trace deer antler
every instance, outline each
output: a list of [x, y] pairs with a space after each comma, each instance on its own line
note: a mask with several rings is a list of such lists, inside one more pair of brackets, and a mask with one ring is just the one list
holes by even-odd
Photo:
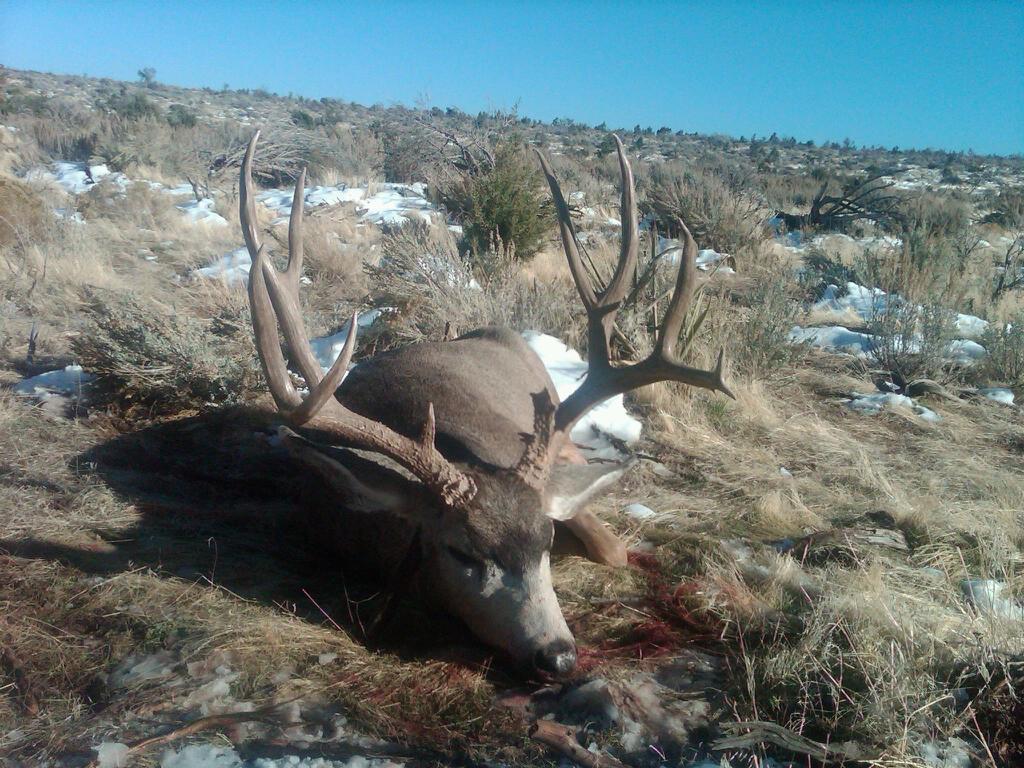
[[[272, 395], [280, 412], [292, 427], [306, 425], [326, 431], [340, 441], [388, 456], [406, 468], [446, 503], [455, 506], [466, 502], [477, 493], [472, 479], [460, 472], [438, 452], [434, 445], [435, 423], [433, 404], [429, 404], [420, 436], [414, 440], [346, 408], [333, 396], [343, 378], [355, 348], [358, 317], [354, 314], [342, 352], [325, 376], [309, 345], [299, 305], [298, 289], [302, 263], [302, 226], [305, 170], [300, 175], [296, 184], [289, 227], [289, 259], [285, 272], [279, 272], [265, 257], [257, 232], [251, 167], [259, 132], [250, 139], [241, 170], [239, 205], [244, 238], [252, 261], [249, 276], [248, 292], [258, 354]], [[309, 394], [304, 400], [292, 383], [278, 339], [278, 323], [291, 354], [309, 387]]]
[[609, 342], [615, 316], [628, 290], [631, 277], [636, 268], [638, 247], [638, 219], [632, 170], [619, 138], [614, 135], [622, 180], [621, 204], [622, 242], [620, 257], [614, 274], [606, 289], [597, 292], [582, 266], [574, 227], [559, 184], [545, 156], [538, 150], [537, 154], [550, 187], [558, 216], [561, 238], [571, 272], [588, 317], [588, 370], [583, 384], [559, 405], [554, 417], [554, 431], [564, 436], [584, 414], [607, 398], [660, 381], [674, 381], [734, 396], [722, 379], [723, 350], [719, 354], [715, 369], [708, 371], [687, 366], [677, 359], [676, 347], [695, 289], [697, 245], [685, 224], [679, 221], [685, 241], [675, 288], [652, 354], [646, 360], [630, 365], [618, 367], [611, 366]]

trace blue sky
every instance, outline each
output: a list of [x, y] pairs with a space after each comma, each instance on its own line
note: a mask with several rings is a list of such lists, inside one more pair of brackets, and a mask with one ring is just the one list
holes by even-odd
[[159, 80], [180, 85], [248, 87], [315, 97], [329, 96], [362, 103], [456, 106], [468, 112], [519, 105], [520, 114], [546, 120], [561, 116], [611, 127], [649, 126], [734, 135], [789, 135], [818, 141], [851, 139], [858, 144], [1024, 153], [1024, 2], [784, 2], [635, 3], [359, 2], [117, 2], [0, 0], [0, 64], [20, 68], [134, 80], [139, 67], [154, 66]]

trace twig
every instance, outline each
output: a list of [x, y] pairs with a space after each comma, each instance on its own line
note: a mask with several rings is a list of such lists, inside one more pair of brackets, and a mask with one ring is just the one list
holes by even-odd
[[[148, 737], [128, 744], [128, 755], [135, 755], [151, 747], [166, 744], [179, 739], [205, 731], [256, 721], [271, 722], [268, 716], [272, 711], [279, 708], [283, 704], [275, 704], [250, 712], [246, 712], [219, 714], [203, 717], [160, 735]], [[90, 762], [85, 768], [98, 768], [98, 758]]]
[[734, 733], [745, 729], [747, 733], [727, 736], [715, 741], [712, 747], [715, 751], [750, 748], [755, 745], [767, 742], [795, 753], [804, 754], [822, 763], [851, 761], [872, 762], [864, 756], [859, 744], [852, 742], [825, 744], [808, 739], [776, 723], [763, 721], [744, 721], [740, 722], [722, 724], [723, 730]]
[[583, 747], [576, 739], [573, 728], [551, 720], [541, 720], [534, 721], [529, 730], [530, 738], [547, 746], [561, 755], [586, 768], [627, 768], [624, 763], [609, 755], [593, 753]]

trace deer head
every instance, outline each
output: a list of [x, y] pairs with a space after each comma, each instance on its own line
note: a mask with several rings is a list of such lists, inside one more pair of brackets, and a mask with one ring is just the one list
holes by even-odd
[[[555, 520], [570, 520], [594, 495], [620, 477], [626, 465], [560, 465], [558, 457], [574, 424], [590, 409], [607, 398], [656, 381], [673, 380], [730, 393], [721, 379], [721, 354], [714, 372], [688, 368], [674, 359], [675, 344], [694, 288], [696, 245], [688, 231], [677, 284], [653, 354], [644, 362], [622, 367], [611, 366], [609, 340], [615, 316], [637, 265], [638, 227], [632, 173], [621, 143], [617, 143], [622, 177], [622, 256], [606, 290], [596, 291], [583, 270], [568, 209], [546, 158], [539, 156], [558, 211], [562, 239], [571, 271], [588, 316], [589, 370], [581, 387], [559, 405], [550, 386], [528, 394], [533, 408], [531, 433], [516, 436], [524, 444], [520, 460], [512, 467], [481, 466], [446, 458], [435, 444], [435, 404], [428, 404], [419, 421], [397, 430], [353, 411], [335, 397], [355, 350], [358, 322], [353, 316], [343, 351], [325, 374], [309, 346], [297, 297], [302, 264], [303, 172], [296, 183], [289, 227], [289, 259], [282, 273], [266, 259], [257, 233], [251, 169], [258, 132], [249, 143], [241, 171], [240, 212], [244, 238], [252, 260], [248, 290], [257, 348], [269, 388], [285, 424], [278, 432], [293, 455], [325, 480], [345, 510], [396, 515], [415, 528], [421, 577], [446, 609], [463, 620], [480, 639], [542, 676], [562, 676], [575, 667], [576, 649], [552, 588], [549, 560]], [[278, 338], [279, 328], [309, 391], [304, 398], [292, 381]], [[293, 431], [301, 426], [328, 440], [320, 443]], [[458, 408], [488, 409], [488, 402], [454, 404]], [[487, 358], [469, 362], [487, 367]]]

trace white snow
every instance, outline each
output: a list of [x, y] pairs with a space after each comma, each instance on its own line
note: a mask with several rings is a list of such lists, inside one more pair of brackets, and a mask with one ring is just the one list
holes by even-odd
[[50, 371], [25, 379], [15, 385], [14, 390], [17, 394], [29, 396], [38, 396], [53, 393], [68, 395], [77, 395], [81, 393], [83, 386], [93, 380], [94, 376], [84, 371], [80, 365], [69, 365], [64, 368]]
[[257, 757], [244, 761], [233, 748], [208, 744], [193, 744], [176, 751], [172, 749], [165, 751], [160, 762], [160, 768], [402, 768], [403, 763], [397, 763], [385, 758], [375, 758], [356, 755], [343, 760], [333, 760], [324, 758], [293, 755], [276, 758]]
[[[364, 220], [379, 225], [401, 225], [415, 217], [429, 224], [434, 206], [425, 198], [426, 186], [420, 182], [411, 185], [387, 183], [379, 185], [380, 190], [370, 196], [366, 187], [350, 187], [346, 185], [309, 187], [303, 193], [304, 208], [332, 205], [355, 201], [357, 214]], [[257, 200], [277, 216], [273, 223], [283, 223], [289, 219], [294, 192], [293, 188], [267, 190], [257, 195]]]
[[251, 258], [246, 247], [242, 246], [216, 259], [208, 266], [194, 270], [191, 274], [195, 276], [210, 278], [220, 278], [230, 285], [246, 285], [251, 264]]
[[640, 503], [632, 503], [623, 508], [623, 513], [637, 520], [646, 520], [656, 516], [657, 513], [652, 509]]
[[960, 365], [972, 365], [987, 354], [987, 350], [983, 346], [976, 342], [968, 339], [958, 339], [951, 342], [947, 350], [947, 356], [950, 361]]
[[[183, 212], [190, 221], [195, 224], [210, 224], [220, 226], [225, 226], [228, 224], [227, 220], [214, 211], [214, 200], [211, 198], [205, 198], [201, 200], [193, 200], [183, 203], [177, 204], [176, 207]], [[173, 193], [172, 189], [168, 191]]]
[[966, 601], [981, 615], [1004, 619], [1024, 620], [1024, 607], [1012, 598], [1005, 595], [1006, 587], [1004, 583], [991, 579], [964, 579], [960, 585]]
[[385, 189], [365, 199], [357, 207], [357, 211], [363, 219], [378, 225], [400, 225], [406, 223], [413, 216], [427, 223], [431, 223], [431, 212], [435, 208], [423, 196], [423, 191], [417, 193], [412, 187], [405, 185], [385, 185]]
[[[903, 298], [896, 294], [887, 294], [879, 289], [848, 282], [843, 289], [833, 283], [826, 287], [820, 300], [813, 304], [812, 311], [855, 317], [859, 322], [868, 323], [882, 314], [890, 307], [903, 304]], [[810, 343], [816, 347], [866, 358], [872, 358], [873, 338], [871, 334], [851, 330], [841, 325], [807, 328], [795, 325], [789, 336], [791, 343]], [[974, 339], [979, 338], [988, 327], [988, 321], [972, 315], [957, 313], [955, 322], [958, 338], [951, 342], [947, 351], [948, 360], [959, 365], [972, 365], [987, 354], [985, 348]]]
[[1011, 406], [1014, 404], [1014, 395], [1013, 391], [1007, 388], [994, 387], [978, 388], [978, 393], [991, 400]]
[[[350, 330], [351, 321], [347, 321], [337, 333], [328, 336], [311, 339], [310, 344], [315, 357], [325, 371], [331, 367], [340, 355]], [[382, 313], [388, 311], [389, 308], [375, 308], [359, 315], [357, 323], [359, 330], [370, 327], [375, 323]]]
[[953, 737], [944, 742], [936, 741], [929, 741], [918, 745], [918, 751], [927, 768], [970, 768], [974, 764], [971, 755], [971, 751], [968, 744], [963, 740]]
[[112, 742], [104, 742], [93, 749], [97, 752], [97, 764], [98, 768], [124, 768], [128, 765], [129, 751], [128, 746], [122, 743]]
[[[629, 445], [639, 441], [642, 423], [627, 413], [622, 395], [617, 395], [596, 406], [576, 424], [571, 433], [571, 439], [576, 443], [595, 452], [593, 456], [616, 458], [620, 456], [609, 437]], [[587, 365], [578, 353], [556, 338], [536, 331], [525, 331], [522, 335], [534, 352], [540, 357], [552, 379], [559, 397], [563, 401], [578, 388], [587, 372]]]
[[164, 650], [148, 655], [130, 655], [118, 664], [110, 673], [107, 680], [108, 687], [119, 688], [133, 686], [143, 682], [167, 677], [172, 674], [177, 660], [169, 651]]
[[853, 393], [853, 399], [843, 401], [850, 409], [869, 415], [876, 415], [886, 408], [900, 407], [912, 410], [917, 415], [925, 421], [934, 422], [941, 420], [940, 415], [920, 404], [910, 397], [893, 393], [873, 393], [869, 394]]
[[[325, 186], [317, 186], [309, 187], [304, 190], [303, 200], [305, 208], [339, 204], [345, 202], [355, 202], [363, 199], [366, 193], [365, 188], [351, 188], [343, 185], [333, 187]], [[259, 193], [256, 197], [257, 201], [261, 203], [277, 216], [285, 218], [289, 217], [294, 193], [294, 187], [289, 189], [272, 189]]]
[[792, 328], [789, 335], [789, 342], [794, 343], [808, 343], [818, 348], [846, 353], [859, 357], [866, 358], [870, 356], [873, 345], [873, 337], [869, 334], [850, 330], [842, 326], [802, 327], [797, 325]]
[[975, 316], [959, 313], [958, 312], [956, 322], [956, 329], [962, 339], [977, 339], [982, 336], [989, 326], [989, 322]]
[[830, 284], [826, 287], [821, 299], [813, 305], [813, 309], [820, 311], [844, 312], [851, 311], [861, 319], [865, 321], [886, 310], [887, 294], [879, 289], [873, 289], [851, 282], [847, 282], [845, 293], [840, 296], [840, 287], [834, 284]]
[[[159, 182], [149, 181], [133, 181], [124, 174], [111, 172], [106, 164], [101, 164], [87, 167], [85, 163], [60, 161], [53, 164], [52, 169], [39, 168], [31, 170], [25, 177], [29, 180], [55, 183], [69, 195], [76, 196], [88, 193], [97, 184], [103, 180], [115, 182], [122, 192], [134, 183], [146, 184], [151, 188], [175, 197], [194, 195], [191, 185], [183, 183], [173, 187], [168, 187]], [[215, 201], [211, 198], [200, 200], [193, 200], [175, 205], [191, 223], [224, 226], [229, 223], [213, 210]], [[69, 213], [67, 208], [61, 207], [56, 209], [58, 216], [81, 222], [81, 217], [76, 213]], [[89, 173], [93, 178], [89, 181]]]
[[[732, 268], [723, 263], [732, 258], [729, 254], [720, 253], [712, 249], [700, 249], [696, 259], [696, 266], [704, 271], [710, 271], [714, 268], [715, 272], [726, 274], [736, 274]], [[679, 239], [659, 237], [658, 248], [660, 252], [667, 256], [670, 264], [678, 264], [683, 250], [683, 244]]]
[[125, 176], [119, 173], [113, 175], [105, 163], [88, 167], [88, 171], [93, 178], [90, 182], [86, 163], [62, 162], [53, 163], [52, 170], [44, 169], [33, 169], [27, 174], [26, 178], [31, 181], [50, 181], [55, 183], [69, 194], [76, 195], [86, 193], [97, 183], [103, 179], [109, 177], [123, 189], [128, 182]]

